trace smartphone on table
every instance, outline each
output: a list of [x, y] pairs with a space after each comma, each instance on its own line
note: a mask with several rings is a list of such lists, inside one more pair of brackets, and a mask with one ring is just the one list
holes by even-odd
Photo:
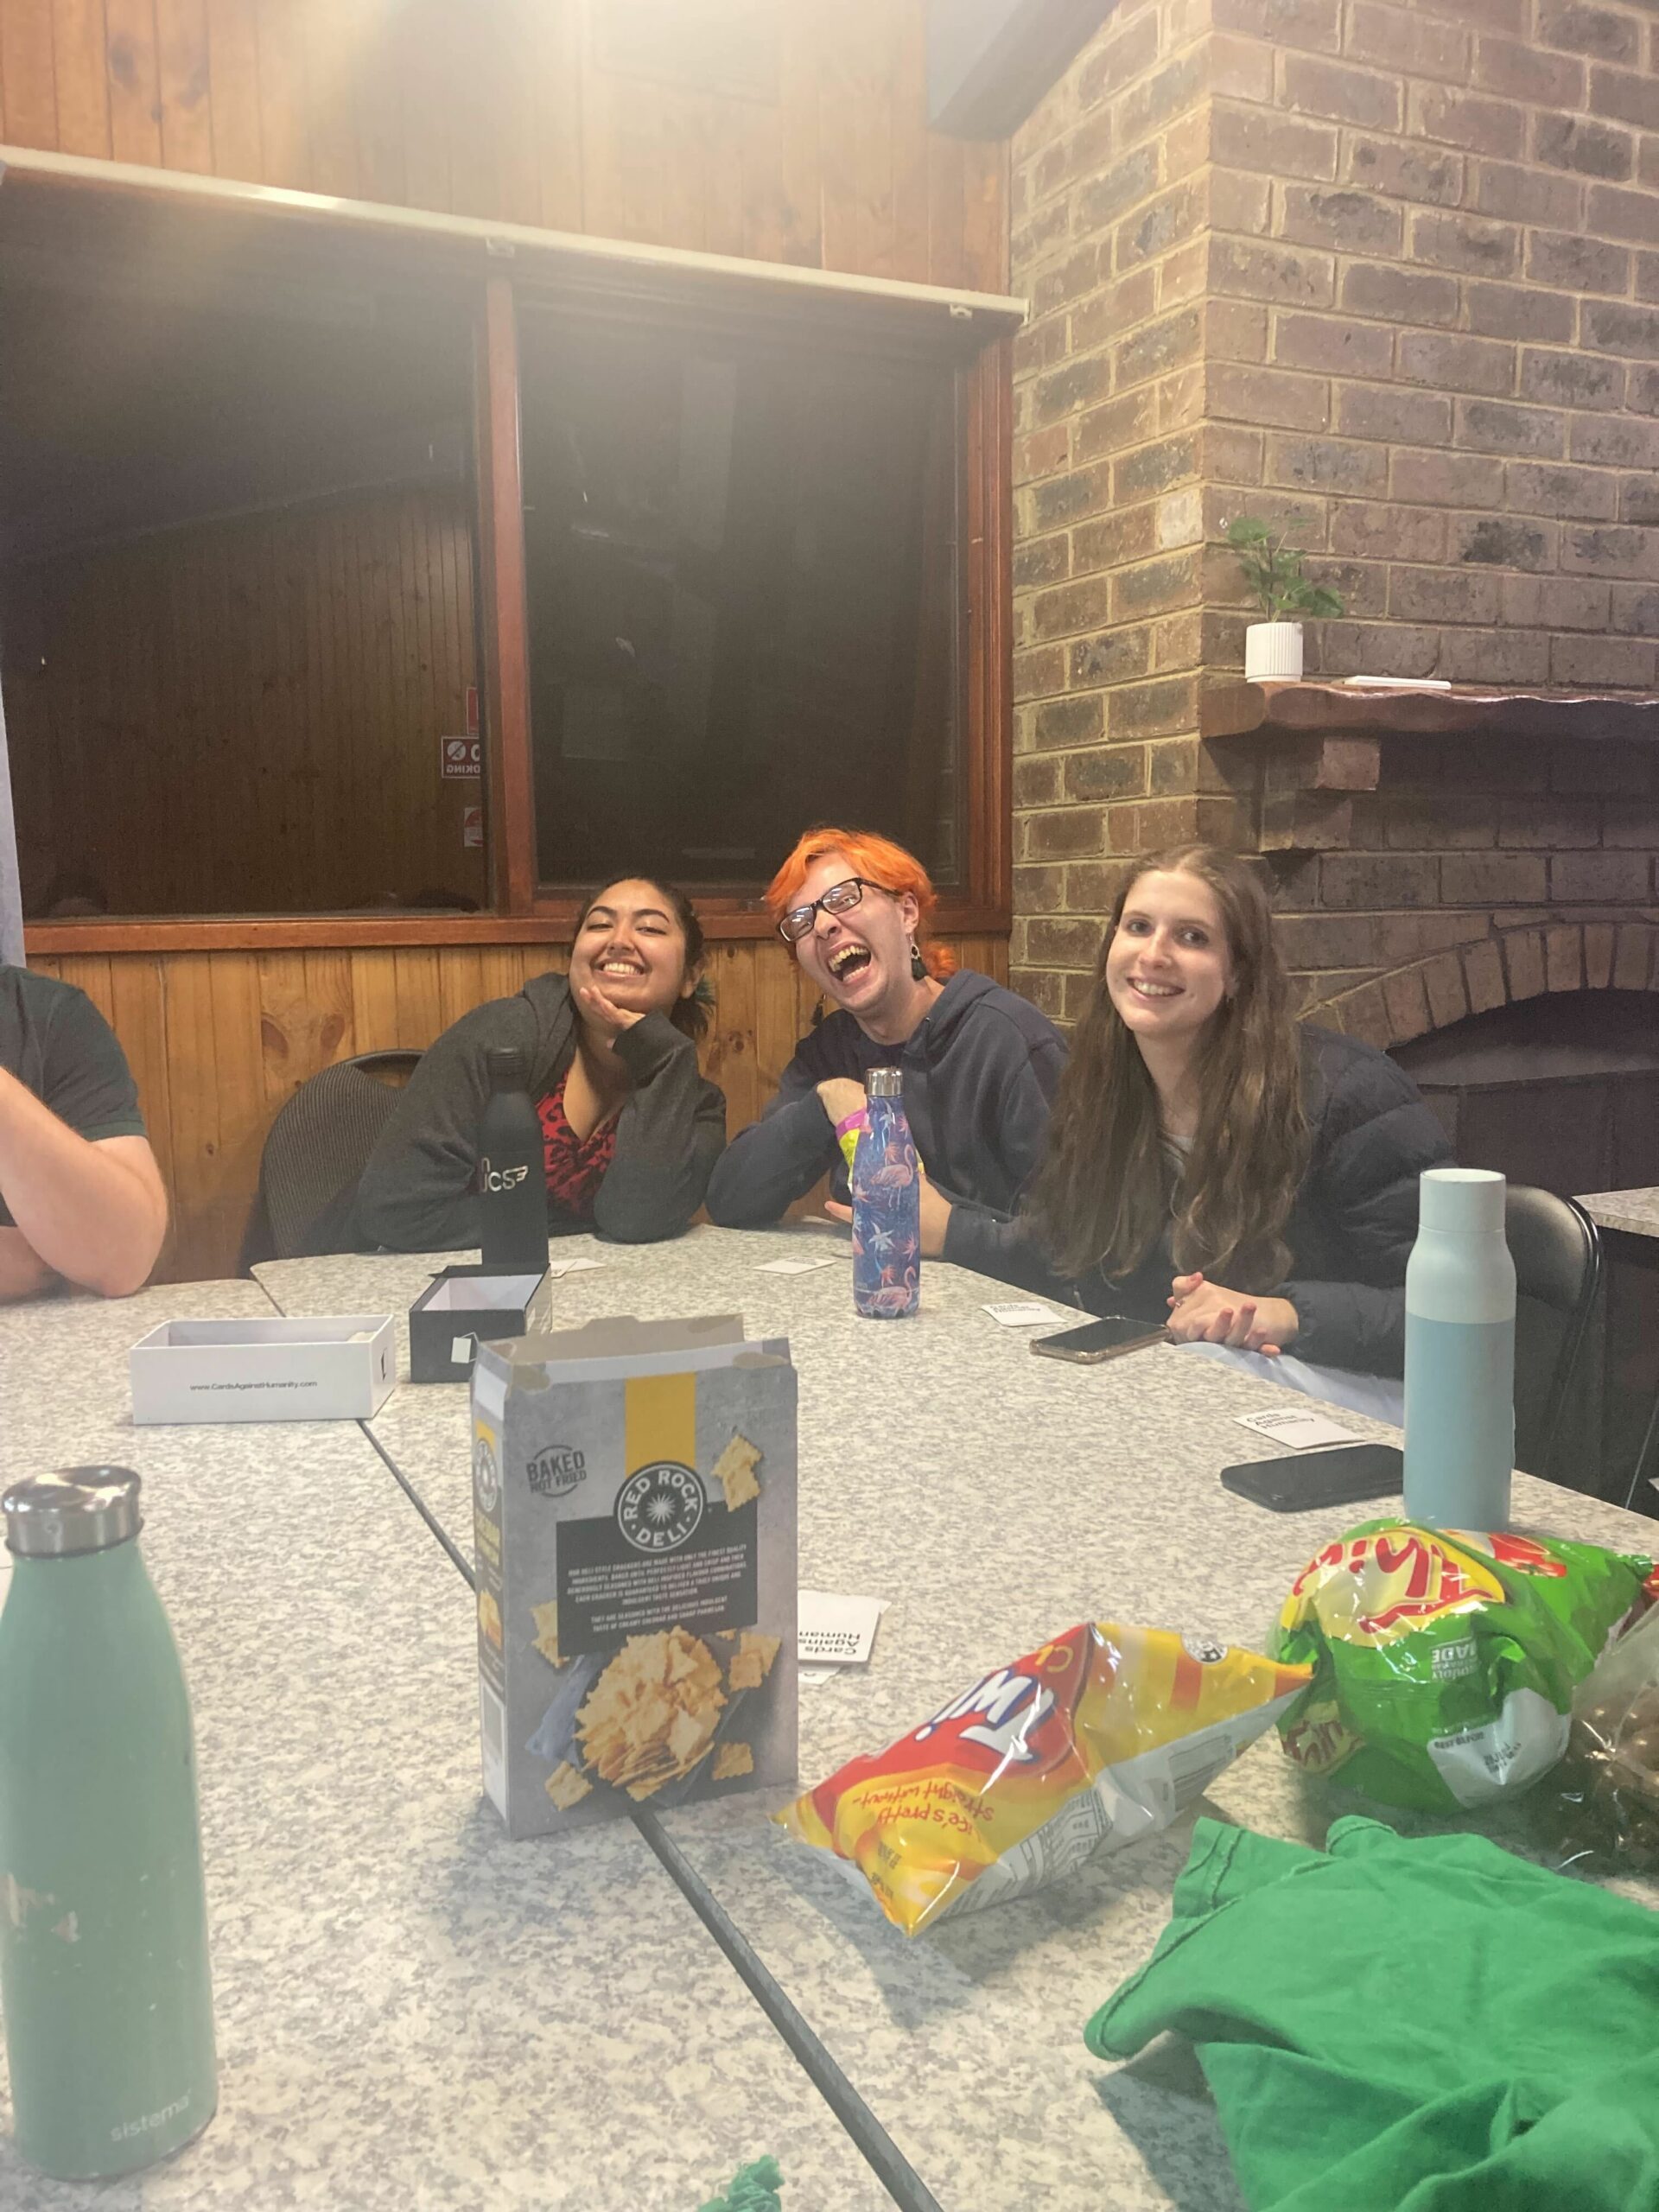
[[1293, 1512], [1360, 1502], [1401, 1492], [1403, 1480], [1403, 1460], [1400, 1446], [1374, 1442], [1361, 1442], [1352, 1445], [1291, 1453], [1277, 1458], [1230, 1466], [1222, 1470], [1221, 1484], [1235, 1493], [1273, 1511]]
[[1127, 1316], [1106, 1316], [1058, 1333], [1032, 1339], [1030, 1348], [1033, 1353], [1079, 1363], [1098, 1363], [1146, 1346], [1168, 1341], [1164, 1326]]

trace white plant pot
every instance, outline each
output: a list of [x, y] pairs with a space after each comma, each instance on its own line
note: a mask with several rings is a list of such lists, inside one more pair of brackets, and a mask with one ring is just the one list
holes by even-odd
[[1245, 632], [1245, 677], [1247, 681], [1300, 681], [1303, 672], [1303, 627], [1299, 621], [1274, 621], [1248, 625]]

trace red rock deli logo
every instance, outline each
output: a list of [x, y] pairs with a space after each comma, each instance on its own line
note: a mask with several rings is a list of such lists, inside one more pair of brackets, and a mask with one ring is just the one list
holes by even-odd
[[493, 1168], [486, 1156], [480, 1162], [480, 1189], [488, 1192], [499, 1192], [514, 1188], [526, 1179], [530, 1171], [527, 1164], [499, 1170]]
[[1029, 1741], [1055, 1706], [1053, 1692], [1026, 1675], [1005, 1668], [988, 1675], [967, 1693], [946, 1706], [914, 1732], [913, 1741], [925, 1742], [941, 1725], [975, 1717], [975, 1724], [957, 1730], [957, 1741], [979, 1745], [995, 1755], [1001, 1764], [1033, 1762], [1040, 1756]]

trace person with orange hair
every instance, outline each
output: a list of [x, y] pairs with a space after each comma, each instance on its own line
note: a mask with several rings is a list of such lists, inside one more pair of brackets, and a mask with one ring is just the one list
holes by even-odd
[[716, 1166], [705, 1201], [713, 1221], [728, 1227], [769, 1226], [829, 1170], [836, 1201], [849, 1198], [840, 1135], [862, 1115], [869, 1069], [895, 1065], [903, 1071], [905, 1108], [927, 1179], [951, 1205], [945, 1258], [995, 1273], [1001, 1247], [991, 1231], [1007, 1218], [1039, 1157], [1066, 1051], [1057, 1030], [1033, 1006], [981, 974], [958, 969], [952, 954], [929, 937], [938, 895], [924, 867], [902, 847], [872, 833], [823, 826], [803, 836], [766, 892], [766, 907], [804, 972], [836, 1008], [801, 1040], [763, 1117], [734, 1139]]

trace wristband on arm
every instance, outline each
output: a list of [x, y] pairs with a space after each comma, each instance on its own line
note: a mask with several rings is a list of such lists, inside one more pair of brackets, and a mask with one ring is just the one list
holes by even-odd
[[861, 1106], [834, 1126], [834, 1132], [850, 1177], [855, 1161], [858, 1135], [868, 1127], [868, 1109]]

